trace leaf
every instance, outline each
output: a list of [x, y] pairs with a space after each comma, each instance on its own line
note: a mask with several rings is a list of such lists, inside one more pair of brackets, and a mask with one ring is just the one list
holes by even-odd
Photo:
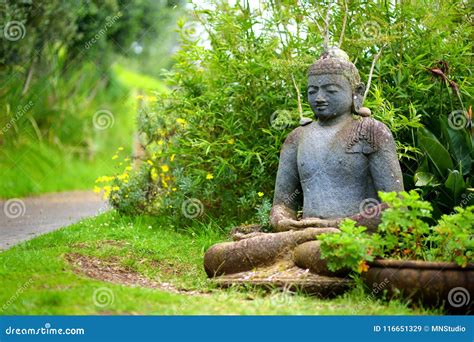
[[425, 186], [435, 186], [438, 185], [434, 183], [435, 177], [432, 173], [426, 172], [418, 172], [414, 174], [415, 185], [420, 187]]
[[438, 173], [441, 177], [445, 177], [449, 174], [449, 170], [454, 168], [452, 160], [449, 153], [438, 140], [434, 135], [425, 128], [421, 128], [423, 129], [418, 130], [418, 142], [420, 149], [425, 152], [428, 157], [432, 163]]
[[470, 173], [472, 166], [472, 159], [471, 154], [472, 150], [472, 146], [469, 135], [465, 129], [458, 129], [456, 130], [449, 127], [444, 118], [440, 120], [440, 124], [444, 134], [448, 140], [449, 148], [456, 160], [457, 164], [461, 165], [459, 170], [462, 170], [463, 175], [466, 175]]
[[459, 199], [461, 194], [465, 192], [466, 186], [463, 177], [459, 171], [457, 170], [453, 170], [455, 171], [450, 171], [450, 173], [445, 183], [446, 188], [452, 191], [454, 201], [457, 203]]

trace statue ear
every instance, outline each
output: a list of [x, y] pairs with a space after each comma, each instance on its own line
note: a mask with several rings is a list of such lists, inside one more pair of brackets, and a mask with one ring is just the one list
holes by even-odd
[[370, 111], [367, 107], [362, 107], [363, 105], [363, 100], [366, 87], [365, 87], [364, 83], [360, 82], [362, 83], [357, 84], [353, 92], [353, 112], [362, 116], [368, 116], [370, 115]]

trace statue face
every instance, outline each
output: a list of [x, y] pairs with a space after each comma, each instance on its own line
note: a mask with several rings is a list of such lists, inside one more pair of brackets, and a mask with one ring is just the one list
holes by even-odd
[[312, 75], [308, 77], [308, 101], [316, 117], [322, 120], [334, 118], [342, 115], [351, 113], [353, 94], [351, 84], [344, 76], [340, 75], [326, 74], [328, 75]]

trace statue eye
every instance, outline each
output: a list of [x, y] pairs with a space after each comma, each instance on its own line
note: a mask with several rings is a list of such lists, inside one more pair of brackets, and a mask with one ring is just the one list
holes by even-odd
[[308, 90], [308, 94], [311, 95], [317, 94], [316, 93], [316, 91], [314, 90]]
[[327, 91], [332, 94], [339, 92], [338, 91], [338, 89], [334, 88], [329, 88]]

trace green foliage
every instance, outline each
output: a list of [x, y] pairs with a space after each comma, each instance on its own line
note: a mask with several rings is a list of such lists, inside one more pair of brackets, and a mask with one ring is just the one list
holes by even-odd
[[366, 228], [362, 226], [356, 226], [354, 220], [346, 219], [341, 224], [339, 228], [342, 232], [339, 234], [330, 234], [328, 233], [319, 235], [318, 238], [321, 242], [321, 257], [327, 260], [328, 267], [331, 271], [335, 271], [339, 269], [347, 268], [360, 273], [366, 269], [366, 261], [373, 261], [374, 257], [374, 249], [378, 248], [377, 244], [369, 234], [365, 233]]
[[261, 204], [257, 205], [257, 211], [256, 218], [258, 223], [264, 227], [270, 227], [269, 218], [272, 205], [271, 201], [269, 199], [265, 198], [262, 202]]
[[[301, 116], [313, 116], [305, 99], [307, 67], [322, 53], [323, 36], [319, 27], [323, 27], [327, 3], [293, 5], [293, 1], [265, 2], [256, 9], [239, 0], [234, 6], [226, 2], [216, 2], [211, 10], [196, 10], [192, 21], [178, 23], [182, 49], [175, 55], [175, 65], [166, 75], [173, 92], [159, 97], [156, 106], [140, 116], [139, 124], [149, 157], [161, 150], [149, 172], [163, 164], [170, 165], [172, 176], [171, 182], [178, 190], [156, 200], [178, 208], [183, 197], [198, 198], [204, 205], [208, 213], [247, 220], [251, 217], [258, 202], [252, 197], [256, 190], [272, 194], [281, 144], [288, 133], [298, 125]], [[342, 36], [342, 23], [346, 11], [342, 2], [332, 5], [329, 27], [329, 44], [337, 45], [340, 37], [343, 49], [354, 58], [363, 80], [367, 80], [370, 68], [376, 54], [383, 48], [380, 59], [375, 65], [371, 88], [367, 102], [375, 117], [387, 124], [394, 134], [407, 189], [413, 189], [420, 178], [428, 181], [433, 173], [420, 169], [430, 156], [439, 159], [436, 151], [424, 148], [433, 140], [417, 140], [417, 134], [425, 126], [439, 138], [443, 135], [436, 125], [438, 118], [446, 121], [452, 109], [463, 108], [460, 96], [454, 97], [447, 91], [440, 91], [429, 69], [443, 59], [450, 67], [450, 79], [458, 84], [460, 95], [467, 97], [472, 93], [470, 37], [469, 9], [464, 2], [450, 1], [439, 3], [402, 2], [395, 4], [355, 1], [348, 2], [347, 28]], [[433, 192], [426, 187], [423, 196], [436, 202], [439, 191], [454, 188], [456, 199], [445, 204], [435, 203], [435, 216], [451, 210], [463, 193], [463, 185], [458, 176], [454, 175], [449, 179], [443, 178], [443, 188]], [[465, 166], [469, 165], [464, 147], [460, 147], [459, 138], [450, 136], [453, 143], [441, 147], [464, 161], [462, 173], [467, 177]], [[446, 157], [440, 167], [444, 178], [456, 170]], [[177, 156], [173, 163], [168, 163], [171, 155]], [[166, 148], [162, 149], [157, 144], [161, 141]]]
[[[442, 132], [439, 138], [426, 129], [418, 130], [418, 145], [424, 153], [424, 157], [420, 159], [419, 165], [414, 177], [417, 185], [421, 188], [426, 198], [432, 201], [437, 213], [442, 212], [447, 212], [457, 205], [470, 205], [474, 204], [474, 197], [468, 188], [474, 187], [474, 179], [472, 176], [472, 166], [474, 154], [471, 138], [467, 130], [462, 127], [453, 126], [452, 122], [448, 124], [448, 120], [444, 119], [439, 119], [440, 127]], [[458, 117], [456, 120], [466, 120]], [[461, 112], [456, 115], [465, 115]], [[454, 120], [452, 116], [450, 120]], [[464, 198], [468, 198], [467, 202]]]
[[456, 213], [451, 215], [443, 215], [436, 226], [433, 229], [433, 233], [429, 239], [434, 247], [432, 249], [433, 258], [438, 257], [444, 260], [453, 261], [465, 267], [468, 262], [472, 262], [474, 258], [474, 237], [473, 233], [474, 227], [474, 205], [466, 208], [456, 207], [455, 210]]
[[321, 242], [321, 256], [327, 260], [329, 269], [333, 271], [338, 269], [347, 268], [359, 273], [368, 269], [366, 262], [370, 262], [377, 258], [402, 259], [454, 262], [463, 267], [470, 263], [474, 262], [474, 240], [472, 234], [474, 226], [474, 205], [464, 209], [457, 206], [456, 213], [449, 215], [444, 215], [435, 226], [430, 227], [426, 220], [431, 217], [432, 208], [429, 202], [421, 200], [419, 194], [413, 190], [409, 192], [401, 192], [379, 193], [380, 198], [389, 206], [382, 214], [382, 220], [377, 233], [369, 234], [363, 226], [356, 227], [354, 221], [346, 220], [340, 225], [341, 233], [335, 234], [323, 234], [317, 237]]
[[[142, 45], [144, 52], [140, 59], [143, 65], [145, 58], [152, 58], [148, 51], [148, 45], [160, 43], [163, 48], [169, 46], [162, 41], [169, 33], [168, 26], [173, 22], [170, 7], [164, 3], [146, 0], [132, 2], [113, 0], [102, 1], [90, 0], [67, 2], [54, 0], [49, 2], [25, 1], [7, 1], [0, 9], [0, 31], [4, 37], [0, 41], [0, 77], [5, 80], [0, 93], [0, 145], [18, 143], [27, 136], [59, 146], [73, 146], [87, 153], [96, 148], [95, 144], [103, 143], [96, 136], [101, 135], [91, 124], [93, 115], [99, 110], [108, 110], [115, 116], [120, 110], [114, 112], [115, 106], [125, 103], [128, 90], [115, 79], [116, 73], [112, 68], [112, 61], [119, 56], [124, 64], [131, 65], [130, 45], [134, 42]], [[166, 67], [168, 59], [161, 56], [162, 63], [153, 62], [157, 68]], [[27, 111], [21, 110], [30, 103]], [[168, 54], [169, 50], [163, 49], [163, 53]], [[4, 129], [8, 125], [15, 129]]]
[[430, 203], [420, 199], [420, 195], [412, 189], [410, 192], [402, 192], [398, 194], [394, 192], [384, 193], [380, 192], [379, 194], [381, 201], [389, 206], [382, 214], [382, 221], [378, 228], [383, 241], [382, 252], [387, 255], [398, 256], [402, 256], [415, 259], [425, 259], [426, 247], [423, 241], [424, 237], [430, 233], [429, 224], [425, 221], [431, 217], [432, 207]]

